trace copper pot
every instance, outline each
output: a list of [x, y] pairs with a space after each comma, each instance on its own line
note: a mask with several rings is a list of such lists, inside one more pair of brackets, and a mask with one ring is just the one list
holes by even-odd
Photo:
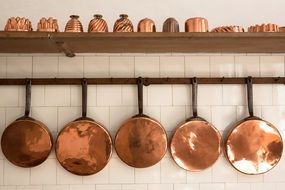
[[95, 14], [94, 17], [95, 18], [91, 20], [88, 27], [88, 32], [108, 32], [108, 27], [106, 22], [103, 18], [102, 20], [102, 15], [98, 14]]
[[156, 32], [156, 27], [154, 21], [148, 18], [145, 18], [141, 20], [138, 24], [138, 30], [136, 31], [141, 32]]
[[244, 28], [243, 28], [240, 26], [221, 26], [223, 27], [218, 27], [213, 29], [211, 32], [215, 32], [219, 33], [224, 32], [243, 32], [245, 31]]
[[57, 20], [52, 18], [52, 17], [47, 18], [49, 19], [45, 18], [41, 18], [38, 24], [38, 28], [37, 31], [44, 32], [59, 32], [59, 28], [58, 25]]
[[18, 17], [14, 18], [16, 17], [13, 17], [9, 18], [4, 29], [4, 31], [32, 31], [33, 29], [32, 30], [32, 25], [30, 21], [29, 20], [29, 19], [22, 17], [23, 18]]
[[259, 25], [251, 26], [248, 28], [248, 32], [279, 32], [279, 27], [278, 25], [269, 23], [270, 24], [263, 24]]
[[174, 18], [167, 18], [163, 24], [163, 32], [179, 32], [179, 25], [178, 21]]
[[194, 17], [196, 18], [191, 18], [187, 20], [186, 19], [185, 26], [185, 32], [208, 32], [208, 23], [207, 19], [199, 17]]
[[128, 18], [128, 15], [126, 14], [121, 14], [119, 19], [117, 20], [116, 21], [113, 28], [113, 32], [132, 32], [134, 31], [132, 23]]
[[65, 27], [65, 32], [83, 32], [83, 27], [80, 21], [79, 20], [79, 16], [77, 15], [72, 15], [71, 14], [70, 19], [67, 23]]
[[21, 167], [32, 167], [37, 166], [44, 162], [48, 157], [52, 149], [53, 143], [52, 135], [46, 126], [41, 122], [29, 116], [30, 112], [31, 96], [31, 80], [27, 80], [26, 89], [26, 98], [25, 115], [19, 118], [15, 121], [10, 124], [4, 131], [2, 135], [1, 142], [1, 146], [3, 153], [8, 160], [15, 165]]
[[230, 132], [225, 142], [225, 154], [227, 158], [234, 168], [240, 172], [246, 174], [253, 175], [265, 173], [272, 169], [280, 160], [282, 155], [283, 147], [283, 143], [281, 135], [275, 126], [272, 125], [272, 124], [257, 117], [253, 113], [253, 103], [252, 82], [252, 78], [248, 76], [247, 83], [247, 88], [248, 108], [250, 116], [236, 123], [233, 128]]

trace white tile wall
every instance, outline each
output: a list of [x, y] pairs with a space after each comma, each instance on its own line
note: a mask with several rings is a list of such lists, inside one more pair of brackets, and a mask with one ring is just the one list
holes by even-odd
[[[81, 177], [72, 174], [63, 169], [57, 161], [53, 151], [51, 155], [42, 165], [30, 169], [20, 168], [9, 163], [1, 153], [0, 158], [0, 190], [106, 190], [189, 190], [252, 190], [275, 189], [280, 190], [285, 188], [285, 158], [281, 159], [280, 163], [271, 171], [266, 174], [251, 176], [237, 173], [222, 155], [214, 166], [202, 172], [187, 172], [176, 165], [168, 153], [157, 165], [144, 169], [134, 169], [123, 163], [114, 152], [109, 164], [100, 172], [94, 175]], [[147, 77], [174, 76], [196, 76], [201, 77], [220, 76], [284, 76], [284, 55], [256, 54], [170, 54], [85, 54], [79, 55], [75, 58], [67, 58], [60, 55], [0, 55], [0, 77], [126, 77], [143, 76]], [[81, 116], [81, 86], [32, 86], [32, 108], [31, 115], [47, 125], [55, 137], [63, 126]], [[88, 116], [103, 124], [113, 136], [124, 120], [129, 118], [137, 113], [137, 87], [130, 85], [90, 85], [88, 89]], [[248, 115], [245, 85], [198, 85], [198, 113], [218, 128], [223, 135], [225, 129], [230, 129], [232, 124]], [[144, 88], [144, 113], [162, 122], [170, 137], [176, 125], [192, 115], [191, 104], [191, 84], [187, 85], [151, 85]], [[277, 126], [280, 131], [285, 135], [285, 85], [254, 85], [254, 113]], [[0, 133], [9, 124], [19, 117], [23, 115], [25, 100], [25, 88], [17, 86], [0, 86]]]

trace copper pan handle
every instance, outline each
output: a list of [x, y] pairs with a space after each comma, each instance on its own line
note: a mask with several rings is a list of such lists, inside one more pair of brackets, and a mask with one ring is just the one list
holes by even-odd
[[82, 81], [82, 118], [86, 118], [87, 114], [87, 80], [84, 78]]
[[138, 77], [137, 81], [138, 93], [138, 103], [139, 115], [143, 115], [143, 84], [142, 77]]
[[251, 117], [255, 116], [253, 114], [253, 97], [252, 82], [252, 77], [250, 76], [248, 76], [247, 80], [246, 78], [247, 88], [247, 95], [248, 105], [248, 109], [250, 117]]
[[191, 82], [192, 84], [192, 106], [193, 116], [196, 117], [197, 117], [198, 113], [197, 112], [197, 92], [198, 86], [197, 79], [198, 78], [194, 77]]
[[27, 79], [26, 84], [26, 93], [25, 108], [25, 113], [24, 118], [28, 118], [30, 114], [31, 98], [31, 79]]

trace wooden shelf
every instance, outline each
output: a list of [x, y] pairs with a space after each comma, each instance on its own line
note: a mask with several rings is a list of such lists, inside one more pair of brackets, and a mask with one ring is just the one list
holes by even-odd
[[153, 33], [63, 33], [19, 32], [2, 32], [0, 34], [0, 53], [56, 53], [63, 52], [70, 56], [74, 53], [164, 53], [168, 52], [191, 53], [275, 53], [285, 53], [285, 33], [182, 33], [159, 33], [161, 32]]

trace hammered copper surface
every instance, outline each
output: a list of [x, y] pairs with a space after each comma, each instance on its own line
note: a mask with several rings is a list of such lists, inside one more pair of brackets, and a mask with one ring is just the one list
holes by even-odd
[[96, 14], [95, 16], [94, 14], [94, 19], [91, 20], [88, 27], [88, 32], [108, 32], [108, 27], [106, 22], [103, 18], [102, 20], [102, 15]]
[[239, 26], [222, 26], [220, 27], [215, 28], [210, 32], [243, 32], [245, 31], [243, 27]]
[[38, 24], [38, 28], [37, 30], [41, 32], [59, 32], [59, 27], [56, 19], [54, 19], [51, 17], [47, 18], [41, 18]]
[[268, 23], [270, 24], [266, 24], [256, 25], [248, 27], [248, 32], [279, 32], [279, 26], [276, 24]]
[[138, 30], [136, 31], [141, 32], [156, 32], [156, 27], [154, 21], [148, 18], [145, 18], [141, 20], [138, 24]]
[[56, 141], [56, 155], [58, 160], [63, 167], [70, 172], [79, 175], [89, 175], [94, 174], [98, 172], [104, 168], [107, 164], [111, 156], [112, 152], [112, 141], [108, 132], [99, 124], [93, 121], [85, 120], [79, 120], [70, 123], [65, 126], [60, 132]]
[[162, 159], [165, 154], [167, 150], [167, 137], [165, 131], [159, 122], [153, 119], [146, 117], [135, 117], [128, 120], [121, 126], [116, 135], [115, 142], [115, 148], [117, 153], [121, 160], [125, 162], [127, 165], [138, 168], [144, 168], [149, 167], [156, 164]]
[[113, 32], [132, 32], [134, 31], [132, 23], [128, 18], [128, 15], [124, 14], [121, 14], [119, 19], [117, 20], [116, 21], [113, 28]]
[[9, 18], [5, 26], [4, 31], [30, 31], [34, 30], [32, 29], [32, 25], [30, 21], [29, 20], [29, 19], [22, 17], [23, 18], [17, 17], [13, 17]]
[[226, 155], [228, 159], [233, 166], [237, 170], [246, 174], [261, 174], [266, 172], [273, 168], [279, 161], [281, 157], [283, 148], [283, 144], [281, 136], [277, 129], [273, 125], [268, 122], [258, 119], [253, 119], [249, 118], [242, 121], [232, 130], [226, 141]]
[[185, 32], [208, 32], [208, 23], [207, 19], [199, 17], [194, 17], [196, 18], [191, 18], [187, 20], [186, 19], [185, 26]]
[[79, 20], [79, 16], [75, 15], [71, 15], [70, 18], [70, 19], [67, 23], [65, 27], [65, 32], [83, 32], [83, 27], [80, 21]]
[[21, 167], [31, 167], [36, 166], [40, 164], [46, 160], [52, 148], [52, 137], [47, 127], [42, 123], [38, 121], [25, 119], [26, 120], [18, 120], [12, 123], [7, 127], [3, 133], [1, 141], [1, 146], [3, 153], [8, 160], [14, 164]]
[[167, 18], [163, 24], [163, 32], [179, 32], [179, 25], [178, 21], [174, 18], [170, 17], [172, 18]]

